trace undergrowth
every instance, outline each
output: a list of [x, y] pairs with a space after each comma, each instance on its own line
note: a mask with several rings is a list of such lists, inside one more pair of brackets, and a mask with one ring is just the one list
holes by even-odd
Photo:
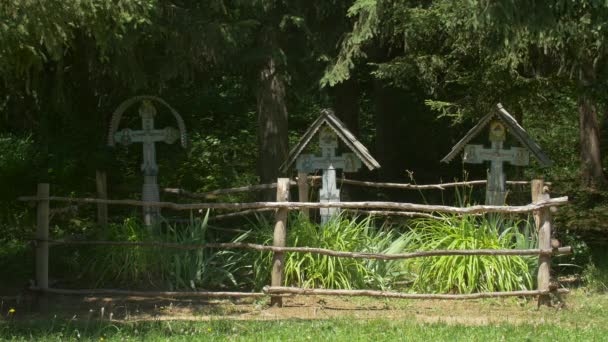
[[[459, 255], [411, 259], [406, 264], [411, 271], [417, 275], [412, 287], [416, 292], [462, 293], [524, 290], [532, 288], [534, 284], [532, 275], [536, 265], [537, 257], [521, 256], [460, 256]], [[521, 249], [536, 248], [535, 231], [526, 220], [516, 220], [506, 217], [494, 215], [473, 216], [469, 215], [452, 215], [442, 214], [439, 219], [420, 218], [411, 221], [409, 231], [404, 234], [405, 251], [482, 249]]]
[[[244, 287], [245, 273], [250, 272], [250, 263], [244, 259], [246, 255], [235, 250], [200, 249], [190, 250], [183, 250], [168, 248], [155, 248], [135, 246], [124, 247], [120, 246], [97, 246], [90, 250], [82, 276], [86, 279], [94, 279], [96, 287], [111, 285], [124, 287], [149, 288], [158, 288], [174, 290], [192, 290], [238, 288]], [[201, 244], [218, 241], [208, 230], [208, 214], [203, 218], [192, 218], [187, 225], [164, 224], [160, 229], [150, 229], [136, 219], [128, 218], [121, 224], [110, 224], [105, 237], [111, 241], [156, 241], [180, 244]], [[247, 236], [238, 236], [230, 242], [239, 242]]]
[[[284, 282], [286, 286], [295, 286], [309, 288], [327, 288], [340, 289], [363, 288], [386, 288], [403, 276], [402, 270], [396, 268], [394, 263], [375, 260], [344, 258], [308, 253], [287, 253], [285, 261]], [[287, 237], [287, 245], [294, 247], [314, 247], [340, 251], [380, 253], [398, 252], [399, 248], [394, 247], [400, 241], [396, 233], [384, 228], [374, 226], [371, 217], [361, 218], [352, 218], [345, 215], [339, 215], [333, 218], [325, 225], [316, 224], [297, 214], [290, 216], [289, 227]], [[259, 254], [254, 263], [257, 275], [255, 285], [258, 289], [269, 284], [270, 268], [272, 257], [270, 253]], [[272, 244], [272, 223], [261, 219], [257, 225], [257, 234], [254, 238], [258, 243]]]

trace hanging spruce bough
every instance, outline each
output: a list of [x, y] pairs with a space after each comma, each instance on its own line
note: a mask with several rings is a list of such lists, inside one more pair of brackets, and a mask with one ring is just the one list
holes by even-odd
[[[447, 163], [451, 161], [455, 156], [464, 150], [463, 159], [464, 163], [480, 164], [486, 161], [490, 162], [491, 166], [488, 172], [488, 178], [485, 203], [489, 205], [504, 205], [506, 197], [506, 180], [502, 164], [506, 162], [518, 166], [528, 166], [530, 153], [535, 157], [542, 166], [549, 166], [553, 163], [544, 153], [539, 146], [504, 108], [499, 102], [496, 110], [483, 117], [452, 149], [453, 150], [440, 161]], [[488, 149], [482, 145], [467, 144], [480, 133], [489, 123], [490, 128], [489, 137], [492, 146]], [[503, 145], [506, 139], [507, 130], [525, 147], [517, 147], [505, 148]]]
[[[373, 158], [369, 152], [334, 114], [330, 109], [323, 109], [320, 115], [304, 134], [297, 145], [291, 150], [287, 160], [281, 167], [281, 172], [286, 172], [296, 161], [296, 168], [301, 173], [309, 174], [318, 170], [322, 170], [322, 187], [320, 191], [320, 202], [340, 202], [340, 191], [337, 187], [336, 178], [336, 169], [341, 169], [345, 172], [356, 172], [361, 166], [361, 161], [371, 170], [380, 168], [380, 164]], [[311, 154], [301, 154], [318, 132], [319, 134], [319, 145], [322, 155], [318, 157]], [[338, 208], [321, 208], [321, 224], [327, 223], [331, 217], [338, 213]], [[355, 153], [345, 153], [340, 156], [336, 156], [335, 151], [338, 147], [338, 137]]]
[[[108, 139], [108, 145], [112, 147], [117, 143], [125, 145], [129, 145], [134, 142], [139, 142], [143, 144], [143, 161], [141, 168], [144, 175], [144, 181], [142, 193], [142, 200], [146, 202], [156, 202], [160, 201], [159, 190], [157, 181], [158, 167], [156, 160], [156, 153], [155, 142], [162, 142], [171, 144], [180, 139], [182, 147], [187, 148], [187, 136], [184, 122], [179, 113], [170, 106], [163, 100], [159, 98], [151, 96], [139, 96], [130, 99], [122, 103], [115, 112], [112, 117]], [[142, 121], [142, 129], [138, 130], [124, 129], [118, 132], [118, 126], [124, 112], [134, 104], [141, 102], [139, 111]], [[152, 105], [152, 101], [158, 102], [170, 110], [178, 124], [179, 130], [172, 127], [167, 127], [163, 129], [155, 129], [154, 124], [154, 118], [156, 115], [156, 108]], [[148, 226], [152, 226], [157, 220], [160, 214], [159, 208], [153, 207], [144, 207], [144, 223]]]

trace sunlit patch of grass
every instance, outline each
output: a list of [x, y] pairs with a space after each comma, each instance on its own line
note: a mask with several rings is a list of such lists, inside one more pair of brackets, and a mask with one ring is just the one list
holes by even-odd
[[[539, 341], [603, 341], [608, 334], [608, 304], [603, 296], [595, 295], [591, 296], [579, 290], [570, 299], [571, 306], [565, 309], [521, 310], [520, 318], [523, 323], [513, 324], [500, 319], [489, 323], [464, 324], [441, 322], [441, 318], [451, 313], [440, 310], [431, 311], [439, 323], [421, 323], [409, 316], [387, 319], [356, 319], [351, 316], [343, 318], [316, 320], [241, 321], [218, 319], [207, 321], [152, 321], [124, 322], [75, 317], [63, 319], [38, 319], [18, 321], [0, 321], [0, 339], [17, 341], [34, 340], [64, 340], [113, 341], [143, 340], [148, 341], [206, 341], [223, 340], [246, 341], [307, 341], [393, 341], [397, 340], [414, 341], [524, 341], [528, 340]], [[451, 304], [456, 312], [462, 312], [461, 307], [472, 306], [493, 307], [492, 313], [499, 317], [502, 310], [512, 310], [516, 303], [509, 300], [502, 302], [490, 301], [458, 302]], [[424, 307], [432, 307], [434, 302], [419, 303]], [[364, 299], [362, 303], [369, 301], [378, 302], [371, 299]]]

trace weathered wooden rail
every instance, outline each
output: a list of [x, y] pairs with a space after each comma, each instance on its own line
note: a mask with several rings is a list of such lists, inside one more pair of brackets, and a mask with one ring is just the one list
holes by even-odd
[[327, 249], [310, 247], [284, 247], [272, 246], [249, 243], [215, 243], [193, 244], [186, 244], [159, 242], [140, 242], [118, 241], [80, 240], [42, 240], [34, 239], [31, 241], [48, 243], [49, 247], [60, 245], [95, 245], [137, 247], [164, 248], [170, 248], [184, 250], [192, 250], [209, 248], [220, 249], [248, 249], [260, 251], [268, 251], [278, 253], [294, 252], [303, 253], [310, 253], [338, 257], [369, 259], [388, 260], [393, 260], [408, 259], [420, 257], [442, 256], [461, 255], [466, 256], [479, 255], [502, 256], [558, 255], [571, 254], [573, 251], [571, 247], [562, 247], [547, 249], [501, 249], [449, 250], [438, 250], [420, 251], [408, 253], [394, 254], [390, 254], [359, 252], [336, 251]]
[[[359, 186], [379, 188], [388, 188], [408, 190], [445, 190], [449, 188], [468, 186], [478, 186], [487, 184], [487, 180], [462, 181], [458, 182], [452, 182], [433, 184], [419, 184], [405, 183], [383, 182], [377, 182], [356, 180], [344, 178], [340, 178], [336, 180], [342, 184], [356, 185]], [[506, 181], [506, 184], [511, 185], [527, 185], [532, 183], [529, 181]], [[308, 179], [313, 182], [317, 182], [322, 178], [319, 176], [309, 176]], [[550, 186], [550, 183], [546, 184]]]
[[563, 294], [570, 292], [566, 289], [517, 291], [501, 292], [490, 292], [467, 294], [416, 294], [388, 291], [366, 290], [343, 290], [321, 289], [302, 288], [290, 287], [267, 287], [263, 288], [263, 292], [272, 295], [288, 294], [305, 295], [318, 295], [341, 296], [365, 296], [391, 298], [412, 299], [428, 299], [451, 300], [484, 299], [482, 298], [512, 297], [537, 296], [545, 296], [549, 295], [553, 292]]
[[[550, 208], [568, 203], [567, 197], [549, 198], [546, 188], [541, 180], [532, 181], [533, 203], [523, 206], [496, 206], [480, 205], [462, 208], [437, 205], [426, 205], [407, 203], [381, 202], [353, 202], [331, 203], [289, 202], [290, 179], [280, 178], [277, 183], [277, 202], [179, 204], [168, 202], [146, 202], [134, 200], [113, 200], [93, 198], [77, 198], [50, 196], [49, 184], [39, 184], [37, 196], [20, 196], [19, 200], [37, 202], [36, 265], [36, 286], [32, 289], [46, 293], [69, 294], [104, 294], [146, 296], [193, 297], [252, 297], [271, 295], [271, 305], [282, 306], [282, 295], [296, 294], [303, 295], [318, 295], [365, 296], [416, 299], [469, 299], [514, 296], [539, 296], [539, 303], [548, 304], [548, 296], [551, 292], [564, 293], [568, 290], [551, 288], [549, 283], [551, 256], [572, 253], [572, 247], [552, 248], [550, 242], [552, 221]], [[290, 209], [309, 208], [333, 208], [352, 209], [389, 209], [396, 212], [407, 214], [449, 213], [457, 214], [506, 213], [534, 213], [536, 224], [539, 230], [539, 245], [538, 249], [512, 250], [442, 250], [420, 251], [398, 254], [367, 253], [352, 251], [336, 251], [327, 249], [310, 247], [287, 247], [286, 242], [287, 214]], [[263, 293], [223, 292], [202, 291], [196, 292], [155, 292], [100, 289], [54, 289], [49, 287], [48, 274], [49, 247], [56, 245], [101, 245], [114, 246], [188, 249], [215, 248], [248, 249], [273, 253], [271, 285], [264, 289]], [[345, 290], [303, 289], [283, 286], [284, 260], [284, 253], [312, 253], [336, 257], [392, 260], [451, 255], [463, 255], [474, 256], [479, 255], [496, 256], [539, 255], [538, 290], [532, 291], [494, 292], [458, 295], [454, 294], [411, 294], [394, 292], [367, 290]], [[248, 210], [275, 210], [275, 221], [273, 246], [246, 243], [226, 243], [182, 244], [159, 242], [93, 241], [57, 240], [49, 239], [49, 226], [50, 214], [49, 205], [51, 201], [60, 202], [113, 205], [150, 206], [178, 210], [215, 209]], [[375, 214], [386, 215], [386, 211], [379, 210]]]
[[180, 211], [185, 210], [212, 209], [228, 209], [232, 210], [259, 209], [265, 208], [272, 209], [326, 208], [363, 209], [386, 209], [407, 211], [438, 212], [453, 214], [503, 213], [526, 213], [551, 207], [568, 204], [568, 197], [549, 198], [523, 206], [508, 206], [476, 205], [468, 207], [454, 207], [442, 205], [432, 205], [378, 201], [362, 202], [327, 202], [323, 203], [315, 202], [259, 202], [237, 203], [204, 203], [180, 204], [169, 202], [147, 202], [136, 200], [107, 200], [92, 198], [78, 198], [51, 196], [22, 196], [17, 199], [24, 201], [49, 201], [81, 203], [119, 205], [149, 207], [155, 207]]
[[[435, 184], [421, 184], [403, 183], [377, 182], [356, 180], [345, 178], [338, 178], [337, 181], [343, 184], [377, 188], [389, 188], [409, 190], [444, 190], [451, 188], [465, 186], [475, 186], [487, 184], [487, 180], [481, 180], [441, 183]], [[207, 199], [211, 199], [221, 195], [232, 194], [246, 192], [276, 189], [278, 183], [270, 183], [266, 184], [261, 184], [222, 189], [199, 193], [193, 192], [179, 188], [164, 188], [163, 192], [192, 198]], [[309, 185], [318, 183], [322, 176], [308, 176], [304, 179], [298, 177], [294, 180], [290, 180], [290, 186], [297, 186], [301, 189], [305, 187], [307, 190]], [[526, 185], [531, 184], [531, 181], [505, 181], [509, 185]], [[548, 182], [544, 184], [552, 184]]]
[[[487, 184], [487, 180], [481, 180], [441, 183], [435, 184], [423, 184], [401, 183], [379, 182], [365, 181], [349, 179], [343, 177], [336, 180], [342, 184], [346, 184], [365, 187], [382, 188], [388, 188], [406, 190], [447, 190], [448, 188], [477, 186]], [[222, 189], [199, 193], [191, 192], [187, 190], [178, 188], [164, 188], [163, 192], [195, 199], [215, 199], [222, 195], [233, 194], [245, 192], [269, 190], [270, 189], [276, 189], [278, 183], [261, 184]], [[299, 202], [307, 202], [309, 198], [310, 186], [318, 185], [322, 176], [308, 176], [304, 173], [298, 175], [295, 180], [290, 180], [289, 187], [298, 186], [298, 192]], [[381, 211], [375, 210], [366, 213], [372, 215], [412, 217], [424, 217], [440, 219], [438, 216], [422, 213], [405, 213], [393, 211]], [[271, 210], [262, 208], [260, 209], [250, 209], [232, 213], [213, 216], [209, 219], [215, 220], [219, 220], [236, 217], [262, 211]], [[532, 181], [505, 181], [509, 185], [529, 185]], [[309, 217], [309, 208], [303, 207], [299, 210], [307, 217]], [[365, 213], [361, 210], [351, 209], [351, 212], [357, 211]], [[548, 182], [544, 184], [552, 184]]]

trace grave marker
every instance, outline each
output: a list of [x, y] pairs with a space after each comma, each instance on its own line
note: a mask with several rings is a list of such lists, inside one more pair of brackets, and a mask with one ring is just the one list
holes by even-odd
[[[331, 110], [325, 109], [318, 118], [305, 133], [298, 144], [291, 150], [287, 160], [281, 167], [281, 171], [286, 172], [294, 163], [300, 175], [312, 173], [322, 170], [322, 185], [319, 196], [321, 203], [330, 202], [340, 202], [340, 191], [337, 187], [336, 176], [336, 169], [341, 169], [345, 172], [355, 172], [362, 166], [362, 162], [371, 170], [381, 167], [377, 161], [370, 155], [368, 151], [334, 114]], [[321, 156], [316, 156], [312, 154], [300, 154], [310, 142], [315, 133], [319, 133], [319, 147], [321, 151]], [[337, 214], [339, 210], [335, 208], [321, 208], [321, 223], [325, 224], [332, 216]], [[336, 157], [336, 150], [338, 146], [338, 136], [354, 153], [345, 153]]]
[[[139, 96], [123, 102], [118, 108], [113, 115], [108, 138], [108, 145], [113, 147], [116, 143], [127, 145], [134, 143], [142, 143], [143, 149], [143, 161], [141, 168], [144, 175], [144, 182], [142, 192], [142, 201], [151, 202], [156, 202], [160, 201], [159, 190], [157, 182], [158, 168], [156, 161], [156, 150], [155, 143], [160, 142], [171, 144], [180, 139], [183, 147], [186, 147], [187, 138], [184, 124], [180, 115], [164, 101], [160, 98], [149, 96]], [[139, 112], [142, 122], [142, 129], [138, 130], [124, 129], [117, 131], [120, 120], [122, 115], [129, 107], [137, 102], [141, 102]], [[159, 102], [169, 109], [177, 120], [179, 130], [172, 127], [167, 127], [163, 129], [155, 129], [154, 124], [154, 118], [157, 113], [156, 108], [152, 105], [152, 101]], [[153, 225], [157, 220], [160, 214], [159, 208], [153, 207], [144, 207], [144, 223], [148, 226]]]
[[[550, 166], [552, 163], [542, 151], [538, 145], [506, 110], [499, 103], [496, 111], [491, 113], [482, 118], [479, 123], [468, 132], [463, 139], [456, 144], [448, 155], [442, 159], [442, 162], [449, 162], [460, 152], [464, 150], [463, 159], [465, 163], [479, 164], [489, 161], [490, 167], [488, 174], [485, 203], [489, 205], [504, 205], [506, 197], [506, 179], [503, 168], [505, 162], [518, 166], [529, 166], [530, 152], [542, 166]], [[488, 149], [482, 145], [473, 145], [467, 143], [478, 135], [489, 123], [490, 128], [489, 137], [492, 146]], [[507, 131], [525, 146], [505, 148], [503, 145], [506, 139]]]

